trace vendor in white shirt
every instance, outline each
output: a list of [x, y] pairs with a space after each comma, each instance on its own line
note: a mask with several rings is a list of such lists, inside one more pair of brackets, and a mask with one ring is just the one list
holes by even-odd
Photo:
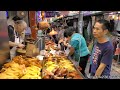
[[8, 25], [8, 29], [9, 41], [10, 51], [10, 55], [11, 59], [16, 56], [16, 51], [17, 47], [22, 48], [24, 48], [24, 45], [22, 44], [24, 40], [23, 40], [22, 36], [21, 36], [23, 31], [26, 30], [27, 26], [26, 22], [23, 20], [18, 20], [16, 21], [15, 21], [13, 25]]

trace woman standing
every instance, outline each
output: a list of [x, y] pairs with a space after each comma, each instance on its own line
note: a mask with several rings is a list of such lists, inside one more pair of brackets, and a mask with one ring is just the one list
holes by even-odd
[[64, 37], [68, 38], [67, 39], [67, 40], [71, 46], [69, 49], [70, 51], [68, 55], [68, 56], [72, 56], [73, 57], [73, 61], [74, 59], [77, 63], [78, 61], [79, 66], [82, 68], [81, 73], [85, 76], [86, 76], [85, 71], [85, 70], [87, 63], [89, 55], [89, 51], [87, 46], [86, 43], [85, 39], [84, 38], [81, 34], [77, 33], [75, 33], [75, 29], [72, 27], [67, 28], [64, 32]]

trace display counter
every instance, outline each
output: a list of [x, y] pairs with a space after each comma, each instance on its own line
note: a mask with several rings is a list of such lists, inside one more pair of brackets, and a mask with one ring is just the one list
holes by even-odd
[[24, 55], [19, 55], [15, 57], [9, 62], [3, 65], [3, 66], [0, 72], [0, 79], [85, 79], [84, 77], [78, 69], [72, 62], [72, 61], [68, 59], [63, 51], [59, 51], [61, 50], [56, 46], [54, 42], [50, 41], [46, 41], [46, 45], [45, 50], [41, 51], [39, 55], [35, 57], [27, 57]]

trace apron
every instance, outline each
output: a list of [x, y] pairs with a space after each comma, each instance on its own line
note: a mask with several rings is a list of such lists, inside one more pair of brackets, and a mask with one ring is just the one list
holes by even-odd
[[[10, 51], [10, 57], [11, 61], [13, 57], [14, 58], [16, 55], [17, 46], [14, 46]], [[15, 41], [15, 43], [22, 43], [23, 40], [20, 40], [20, 37], [18, 37], [14, 29]]]

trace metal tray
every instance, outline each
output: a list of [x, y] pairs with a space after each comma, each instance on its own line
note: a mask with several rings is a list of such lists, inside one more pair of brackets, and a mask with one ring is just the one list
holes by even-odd
[[[75, 64], [74, 67], [80, 76], [84, 79], [86, 79], [84, 76], [79, 70]], [[72, 63], [73, 63], [71, 59], [69, 59]]]
[[[74, 67], [79, 75], [84, 79], [85, 79], [85, 78], [76, 66], [74, 64]], [[45, 65], [44, 67], [46, 60], [43, 60], [43, 64], [42, 62], [43, 68], [41, 69], [44, 70], [45, 69]], [[44, 74], [42, 70], [42, 78], [43, 78]], [[70, 62], [73, 63], [72, 60], [69, 59]]]
[[43, 78], [44, 75], [43, 70], [45, 70], [45, 66], [46, 60], [45, 58], [42, 62], [42, 72], [41, 77]]

